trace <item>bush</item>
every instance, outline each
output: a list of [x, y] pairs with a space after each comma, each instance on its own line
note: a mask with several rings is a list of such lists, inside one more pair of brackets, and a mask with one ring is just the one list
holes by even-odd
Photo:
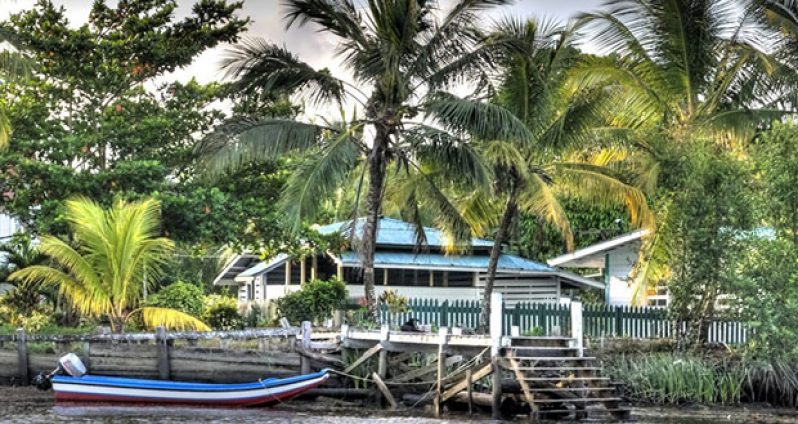
[[277, 301], [278, 313], [294, 324], [299, 324], [303, 321], [319, 322], [324, 319], [331, 317], [334, 310], [343, 307], [348, 295], [345, 284], [339, 280], [334, 278], [328, 281], [316, 280], [305, 283], [299, 291], [286, 295]]
[[236, 299], [231, 297], [216, 295], [210, 295], [205, 297], [204, 308], [202, 314], [202, 320], [215, 330], [230, 330], [242, 328], [242, 319], [239, 313]]
[[161, 289], [155, 294], [146, 300], [146, 306], [168, 308], [180, 311], [199, 318], [203, 314], [204, 300], [204, 294], [202, 288], [194, 284], [178, 281]]

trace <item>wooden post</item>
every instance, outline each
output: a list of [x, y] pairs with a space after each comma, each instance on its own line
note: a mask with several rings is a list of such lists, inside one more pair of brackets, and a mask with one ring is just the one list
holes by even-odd
[[90, 373], [91, 361], [91, 343], [90, 341], [86, 341], [83, 345], [83, 349], [85, 353], [85, 357], [84, 364], [88, 373]]
[[386, 286], [388, 285], [388, 275], [389, 269], [387, 268], [383, 268], [383, 285]]
[[158, 357], [158, 361], [157, 365], [160, 379], [165, 380], [170, 380], [171, 374], [169, 356], [169, 347], [165, 329], [164, 327], [160, 326], [156, 328], [156, 344]]
[[499, 357], [496, 355], [492, 355], [491, 361], [493, 370], [492, 379], [492, 399], [491, 403], [492, 409], [492, 418], [499, 421], [502, 417], [500, 409], [502, 398], [502, 388], [501, 369], [499, 366]]
[[285, 294], [288, 294], [287, 288], [290, 284], [291, 280], [291, 262], [290, 258], [286, 261], [285, 266], [285, 283], [286, 289]]
[[437, 377], [436, 394], [433, 402], [434, 412], [436, 417], [440, 417], [442, 408], [443, 385], [443, 381], [445, 370], [445, 358], [444, 347], [447, 341], [448, 331], [447, 327], [441, 327], [439, 330], [439, 340], [437, 364]]
[[434, 272], [435, 271], [431, 270], [429, 272], [429, 287], [434, 287]]
[[18, 328], [16, 332], [16, 336], [18, 359], [18, 375], [23, 385], [28, 385], [30, 382], [29, 368], [28, 361], [27, 336], [25, 330], [22, 328]]
[[573, 347], [577, 349], [577, 356], [582, 357], [583, 353], [584, 340], [583, 335], [583, 311], [581, 302], [571, 302], [570, 307], [571, 335], [574, 345]]
[[499, 357], [502, 341], [502, 328], [503, 298], [501, 292], [493, 292], [491, 298], [491, 313], [489, 319], [489, 333], [492, 339], [491, 360], [493, 370], [492, 381], [492, 415], [493, 419], [501, 419], [502, 384], [501, 369], [499, 366]]
[[[312, 326], [310, 321], [302, 321], [302, 351], [310, 351]], [[311, 371], [310, 363], [310, 359], [303, 355], [300, 355], [300, 374], [309, 374]]]
[[342, 281], [343, 281], [343, 267], [341, 263], [337, 264], [337, 278]]
[[311, 270], [311, 279], [315, 281], [318, 277], [318, 273], [317, 275], [318, 269], [318, 256], [314, 254], [312, 257]]
[[300, 284], [304, 284], [306, 281], [306, 258], [301, 256], [300, 261]]
[[472, 387], [473, 383], [472, 378], [472, 370], [469, 368], [466, 372], [467, 389], [468, 401], [468, 411], [469, 415], [473, 414], [473, 392]]
[[[386, 349], [381, 349], [379, 353], [378, 370], [378, 374], [380, 378], [384, 379], [387, 375], [388, 362], [387, 357], [388, 353]], [[381, 344], [386, 345], [389, 339], [389, 325], [384, 323], [381, 327]]]

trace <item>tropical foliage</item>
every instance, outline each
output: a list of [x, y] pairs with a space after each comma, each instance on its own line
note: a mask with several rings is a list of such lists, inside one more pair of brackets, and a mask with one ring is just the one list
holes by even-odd
[[450, 163], [436, 170], [449, 173], [449, 180], [470, 184], [487, 184], [486, 176], [469, 144], [470, 138], [532, 140], [530, 132], [516, 117], [498, 105], [482, 102], [474, 97], [459, 97], [446, 90], [457, 83], [473, 81], [479, 93], [488, 83], [486, 71], [493, 63], [491, 53], [500, 49], [506, 40], [484, 38], [477, 26], [482, 13], [507, 1], [460, 0], [447, 12], [440, 14], [436, 2], [409, 0], [391, 2], [371, 1], [361, 10], [351, 1], [286, 0], [285, 5], [287, 28], [313, 23], [321, 32], [340, 38], [338, 54], [356, 82], [349, 84], [325, 70], [316, 70], [283, 48], [263, 40], [249, 40], [231, 49], [224, 63], [228, 76], [234, 79], [237, 90], [250, 96], [272, 96], [276, 93], [299, 93], [312, 104], [354, 102], [360, 106], [363, 116], [353, 115], [337, 121], [324, 117], [311, 121], [246, 118], [229, 121], [207, 139], [211, 168], [219, 171], [251, 162], [300, 152], [309, 158], [292, 174], [283, 197], [286, 215], [294, 228], [318, 215], [319, 199], [332, 197], [338, 187], [358, 174], [357, 200], [352, 210], [356, 215], [363, 191], [366, 221], [356, 246], [361, 254], [366, 298], [371, 315], [376, 317], [373, 256], [378, 221], [389, 167], [405, 173], [412, 172], [417, 190], [410, 190], [406, 210], [417, 210], [423, 201], [441, 211], [435, 223], [446, 229], [454, 240], [467, 240], [471, 233], [468, 222], [460, 217], [426, 172], [425, 161], [445, 158]]
[[67, 201], [66, 217], [72, 230], [74, 245], [54, 236], [43, 236], [40, 241], [40, 251], [52, 259], [53, 265], [32, 265], [14, 272], [9, 278], [28, 284], [38, 281], [55, 287], [86, 317], [107, 318], [113, 331], [122, 332], [129, 317], [140, 315], [147, 327], [155, 327], [209, 329], [204, 323], [188, 314], [167, 308], [141, 305], [144, 292], [158, 277], [174, 246], [170, 240], [158, 236], [160, 220], [160, 207], [157, 201], [150, 199], [133, 203], [119, 201], [110, 209], [106, 210], [96, 203], [85, 198]]
[[345, 304], [348, 296], [345, 283], [337, 279], [332, 279], [328, 281], [313, 280], [303, 284], [302, 288], [277, 300], [277, 310], [281, 317], [285, 317], [293, 324], [298, 325], [305, 321], [316, 322], [331, 317], [334, 310], [342, 308]]

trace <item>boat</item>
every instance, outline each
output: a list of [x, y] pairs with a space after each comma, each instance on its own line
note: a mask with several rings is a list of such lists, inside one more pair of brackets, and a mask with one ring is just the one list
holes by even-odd
[[220, 384], [171, 381], [105, 376], [86, 374], [85, 368], [75, 354], [69, 354], [59, 360], [60, 366], [52, 374], [40, 377], [37, 386], [51, 386], [55, 394], [55, 402], [90, 402], [156, 404], [175, 404], [201, 406], [222, 406], [226, 407], [267, 406], [281, 402], [301, 394], [324, 383], [329, 377], [329, 370], [286, 378], [270, 378], [242, 384]]
[[266, 406], [275, 404], [303, 393], [324, 383], [329, 377], [328, 370], [323, 370], [316, 373], [307, 374], [286, 378], [271, 378], [250, 383], [236, 384], [216, 384], [183, 382], [86, 375], [76, 377], [65, 375], [54, 375], [51, 380], [56, 402], [152, 403], [215, 406]]

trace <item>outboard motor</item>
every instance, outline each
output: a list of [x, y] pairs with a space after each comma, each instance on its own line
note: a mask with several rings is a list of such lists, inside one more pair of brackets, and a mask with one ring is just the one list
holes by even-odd
[[68, 353], [60, 358], [59, 361], [60, 368], [64, 370], [68, 374], [73, 377], [81, 377], [86, 374], [87, 371], [85, 366], [82, 362], [78, 356], [73, 353]]
[[45, 391], [48, 390], [52, 387], [51, 378], [55, 375], [62, 371], [74, 377], [80, 377], [86, 374], [87, 371], [85, 366], [77, 355], [70, 353], [63, 356], [59, 359], [59, 366], [51, 372], [47, 374], [41, 373], [34, 377], [31, 382], [37, 389]]

